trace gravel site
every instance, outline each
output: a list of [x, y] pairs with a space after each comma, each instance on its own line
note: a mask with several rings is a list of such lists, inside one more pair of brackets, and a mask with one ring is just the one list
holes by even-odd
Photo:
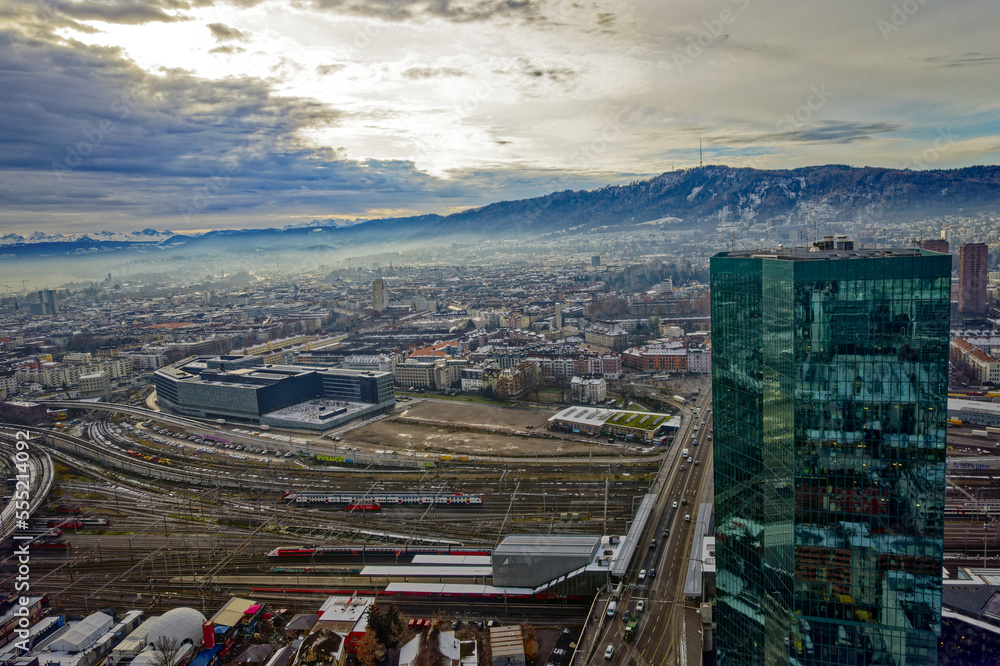
[[517, 456], [574, 455], [621, 450], [621, 446], [609, 446], [605, 438], [588, 438], [563, 432], [551, 432], [546, 429], [547, 419], [557, 411], [516, 407], [501, 407], [440, 400], [423, 400], [418, 398], [407, 404], [404, 410], [390, 417], [345, 434], [343, 441], [367, 448], [374, 446], [396, 450], [409, 450], [459, 454]]

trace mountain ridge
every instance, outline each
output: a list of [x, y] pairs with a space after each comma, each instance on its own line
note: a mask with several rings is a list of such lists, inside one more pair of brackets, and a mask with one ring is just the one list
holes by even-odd
[[53, 252], [69, 254], [123, 250], [165, 251], [221, 246], [231, 251], [292, 249], [322, 245], [334, 248], [362, 241], [380, 243], [456, 239], [466, 237], [505, 238], [557, 233], [588, 233], [616, 227], [650, 224], [725, 234], [760, 224], [804, 226], [818, 221], [875, 225], [952, 214], [987, 214], [1000, 212], [1000, 166], [975, 166], [958, 169], [917, 171], [841, 165], [827, 165], [778, 170], [763, 170], [713, 165], [663, 173], [650, 179], [580, 191], [564, 190], [533, 198], [495, 202], [448, 215], [429, 214], [368, 220], [322, 219], [277, 228], [222, 229], [199, 234], [175, 234], [169, 231], [99, 232], [47, 235], [37, 231], [28, 238], [11, 234], [0, 237], [0, 250], [7, 256], [27, 256]]

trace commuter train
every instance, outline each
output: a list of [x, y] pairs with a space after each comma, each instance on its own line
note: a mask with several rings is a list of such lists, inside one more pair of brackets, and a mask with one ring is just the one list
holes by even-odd
[[[553, 594], [544, 592], [538, 593], [526, 588], [506, 588], [483, 585], [465, 585], [430, 583], [391, 583], [387, 589], [360, 593], [364, 596], [385, 597], [410, 597], [438, 599], [442, 597], [451, 597], [465, 601], [480, 600], [487, 602], [535, 602], [540, 601], [587, 602], [593, 597], [586, 595], [575, 595]], [[265, 595], [271, 594], [284, 595], [291, 593], [299, 594], [334, 595], [348, 596], [359, 595], [357, 587], [346, 589], [326, 588], [280, 587], [249, 588], [252, 594]]]
[[293, 492], [284, 493], [283, 499], [296, 504], [309, 504], [342, 505], [348, 508], [352, 507], [361, 508], [368, 506], [378, 506], [366, 510], [379, 510], [386, 506], [427, 505], [477, 508], [483, 505], [482, 495], [468, 495], [456, 492], [450, 493], [376, 492], [371, 493], [315, 492]]
[[368, 556], [375, 557], [394, 557], [420, 555], [470, 555], [489, 556], [493, 551], [489, 548], [483, 548], [454, 545], [428, 546], [381, 546], [358, 545], [354, 546], [293, 546], [276, 548], [268, 553], [269, 558], [287, 557], [363, 557]]
[[52, 528], [75, 529], [80, 529], [98, 527], [104, 527], [109, 525], [109, 521], [107, 517], [82, 517], [74, 516], [72, 517], [35, 517], [31, 519], [33, 524]]

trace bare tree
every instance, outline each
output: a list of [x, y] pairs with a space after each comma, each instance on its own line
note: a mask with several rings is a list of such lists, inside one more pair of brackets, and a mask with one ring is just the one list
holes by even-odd
[[173, 666], [177, 660], [182, 646], [180, 642], [176, 637], [170, 636], [162, 636], [153, 642], [153, 666]]

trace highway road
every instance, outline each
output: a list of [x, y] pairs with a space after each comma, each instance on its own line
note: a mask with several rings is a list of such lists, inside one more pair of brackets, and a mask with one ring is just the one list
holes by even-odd
[[[697, 601], [685, 601], [683, 593], [699, 502], [712, 502], [711, 485], [712, 476], [710, 390], [706, 389], [693, 405], [699, 410], [696, 415], [686, 409], [684, 422], [661, 470], [663, 483], [659, 490], [656, 508], [640, 539], [640, 546], [623, 585], [624, 590], [614, 617], [605, 615], [611, 595], [607, 592], [598, 597], [576, 657], [576, 664], [702, 664], [702, 636]], [[627, 642], [624, 637], [626, 611], [640, 620], [635, 640]], [[697, 465], [682, 459], [681, 452], [685, 447]], [[614, 646], [614, 656], [607, 661], [604, 656], [608, 645]], [[643, 602], [644, 612], [637, 611], [639, 602]], [[696, 438], [698, 446], [690, 444]]]

